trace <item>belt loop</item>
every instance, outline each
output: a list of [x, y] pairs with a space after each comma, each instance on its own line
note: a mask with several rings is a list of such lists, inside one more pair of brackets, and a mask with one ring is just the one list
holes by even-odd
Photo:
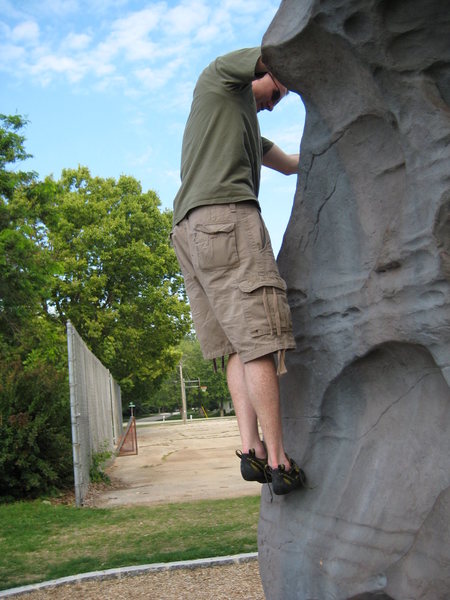
[[236, 212], [236, 203], [230, 203], [229, 206], [231, 212]]

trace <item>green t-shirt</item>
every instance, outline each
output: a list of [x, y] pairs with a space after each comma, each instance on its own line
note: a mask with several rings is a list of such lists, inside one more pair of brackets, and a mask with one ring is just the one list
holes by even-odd
[[189, 210], [198, 206], [258, 199], [262, 155], [272, 147], [272, 142], [261, 137], [251, 83], [255, 78], [255, 68], [261, 53], [260, 48], [251, 48], [230, 53], [216, 59], [201, 73], [194, 91], [193, 100], [183, 139], [181, 166], [181, 185], [174, 201], [174, 224], [180, 222]]

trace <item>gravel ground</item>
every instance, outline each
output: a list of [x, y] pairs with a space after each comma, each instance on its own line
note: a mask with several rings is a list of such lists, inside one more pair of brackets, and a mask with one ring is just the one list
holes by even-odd
[[118, 579], [96, 580], [64, 585], [13, 596], [14, 600], [20, 599], [27, 600], [171, 600], [265, 600], [259, 573], [258, 562], [255, 561], [219, 566], [169, 570], [136, 576], [128, 576]]

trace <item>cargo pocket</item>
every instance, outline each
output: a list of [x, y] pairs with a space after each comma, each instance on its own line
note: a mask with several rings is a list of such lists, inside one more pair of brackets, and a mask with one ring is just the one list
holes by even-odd
[[217, 224], [196, 224], [194, 230], [195, 234], [194, 241], [199, 268], [203, 270], [210, 270], [231, 267], [239, 262], [236, 243], [235, 228], [234, 223], [222, 224]]
[[286, 294], [286, 284], [282, 278], [275, 275], [241, 282], [238, 286], [243, 294], [244, 313], [250, 328], [251, 332], [254, 337], [266, 335], [280, 336], [285, 333], [291, 331], [292, 326], [290, 308], [287, 301]]

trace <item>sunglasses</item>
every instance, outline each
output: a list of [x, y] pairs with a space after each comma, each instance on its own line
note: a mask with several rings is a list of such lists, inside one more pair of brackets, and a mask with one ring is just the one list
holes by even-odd
[[279, 87], [271, 73], [269, 71], [269, 75], [275, 85], [277, 89], [273, 91], [271, 99], [272, 103], [276, 103], [280, 100], [281, 96], [281, 91]]

